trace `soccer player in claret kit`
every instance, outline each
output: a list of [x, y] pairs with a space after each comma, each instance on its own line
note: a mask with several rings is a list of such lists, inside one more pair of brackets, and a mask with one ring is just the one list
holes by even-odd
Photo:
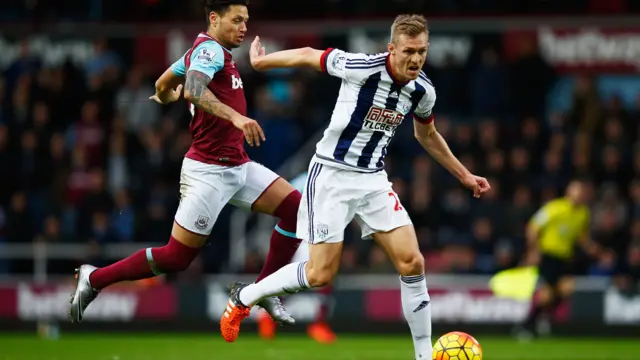
[[250, 307], [267, 297], [292, 293], [329, 284], [337, 273], [340, 262], [344, 229], [354, 218], [360, 224], [363, 238], [373, 238], [386, 252], [399, 272], [403, 312], [410, 327], [414, 343], [415, 359], [427, 359], [432, 357], [430, 299], [425, 278], [425, 265], [410, 218], [392, 188], [384, 168], [384, 159], [390, 141], [400, 123], [413, 117], [416, 138], [427, 151], [478, 198], [491, 188], [486, 179], [471, 174], [451, 152], [445, 141], [435, 128], [432, 110], [435, 100], [435, 89], [422, 70], [428, 50], [428, 32], [425, 17], [418, 15], [400, 15], [393, 22], [388, 52], [375, 55], [353, 54], [336, 49], [320, 50], [305, 48], [281, 51], [266, 55], [257, 37], [250, 50], [251, 63], [256, 70], [292, 67], [308, 67], [343, 79], [330, 123], [317, 147], [309, 167], [309, 174], [298, 213], [297, 236], [310, 243], [310, 258], [308, 262], [291, 263], [254, 285], [235, 284], [231, 291], [229, 303], [221, 319], [221, 332], [226, 341], [236, 341], [241, 321], [248, 316]]
[[[294, 236], [301, 193], [269, 169], [250, 161], [244, 149], [244, 139], [253, 147], [265, 139], [262, 130], [256, 121], [246, 117], [246, 102], [241, 79], [229, 49], [239, 46], [247, 29], [246, 24], [248, 20], [247, 0], [207, 0], [205, 7], [209, 30], [198, 35], [191, 49], [165, 72], [156, 83], [156, 94], [150, 98], [163, 104], [179, 100], [183, 81], [185, 99], [189, 102], [193, 118], [190, 124], [193, 142], [184, 159], [180, 181], [180, 201], [168, 245], [144, 249], [121, 261], [102, 268], [85, 265], [76, 270], [77, 288], [72, 296], [69, 313], [72, 322], [80, 322], [87, 307], [103, 288], [118, 282], [148, 278], [164, 273], [178, 272], [187, 268], [205, 243], [222, 208], [228, 203], [254, 211], [273, 215], [281, 219], [271, 237], [270, 250], [258, 281], [290, 262], [300, 243]], [[295, 321], [283, 308], [278, 298], [272, 297], [258, 303], [278, 322], [291, 324]]]

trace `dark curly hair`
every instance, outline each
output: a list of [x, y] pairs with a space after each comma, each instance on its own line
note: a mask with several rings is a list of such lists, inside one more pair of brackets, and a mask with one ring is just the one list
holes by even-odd
[[231, 5], [240, 5], [249, 6], [249, 0], [205, 0], [204, 3], [205, 14], [208, 24], [209, 22], [209, 15], [211, 12], [215, 12], [221, 16], [225, 15]]

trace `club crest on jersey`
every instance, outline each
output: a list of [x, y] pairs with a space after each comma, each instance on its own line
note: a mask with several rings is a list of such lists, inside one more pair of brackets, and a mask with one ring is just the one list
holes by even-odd
[[209, 220], [209, 218], [205, 216], [199, 215], [197, 220], [195, 222], [195, 227], [202, 230], [203, 229], [204, 229], [208, 226]]
[[363, 127], [371, 130], [380, 131], [391, 132], [402, 122], [404, 115], [394, 110], [381, 108], [376, 106], [372, 106], [369, 110], [367, 114], [364, 119]]
[[196, 58], [197, 60], [201, 60], [203, 62], [209, 63], [213, 62], [215, 54], [211, 52], [207, 49], [205, 48], [201, 48]]
[[334, 57], [332, 61], [332, 66], [333, 68], [338, 70], [342, 70], [346, 61], [346, 57], [343, 55], [338, 55]]
[[326, 239], [329, 234], [329, 229], [328, 225], [324, 224], [317, 224], [315, 227], [315, 235], [318, 239], [322, 240]]
[[402, 113], [407, 114], [411, 111], [412, 103], [410, 102], [405, 101], [401, 101], [399, 104], [400, 110], [401, 108]]

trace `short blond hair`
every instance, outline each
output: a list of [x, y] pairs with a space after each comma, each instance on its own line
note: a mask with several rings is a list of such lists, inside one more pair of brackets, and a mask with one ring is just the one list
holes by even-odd
[[403, 14], [396, 17], [392, 25], [391, 30], [391, 42], [395, 42], [398, 36], [403, 34], [410, 37], [414, 37], [419, 35], [423, 33], [428, 33], [428, 23], [425, 17], [421, 15], [413, 14]]

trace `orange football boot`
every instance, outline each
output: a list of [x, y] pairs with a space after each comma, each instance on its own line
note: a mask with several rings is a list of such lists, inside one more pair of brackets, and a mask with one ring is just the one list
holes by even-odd
[[317, 322], [310, 325], [307, 330], [309, 336], [316, 341], [320, 343], [326, 344], [333, 343], [337, 338], [335, 334], [328, 325], [327, 323], [323, 322]]
[[259, 336], [264, 339], [268, 340], [272, 340], [276, 335], [276, 329], [277, 325], [275, 321], [273, 321], [270, 315], [265, 311], [260, 313], [258, 320], [258, 328]]
[[221, 318], [220, 324], [220, 328], [222, 336], [227, 342], [234, 342], [238, 337], [240, 330], [240, 325], [242, 321], [249, 316], [251, 311], [249, 307], [244, 306], [239, 299], [239, 291], [247, 285], [236, 283], [231, 287], [229, 302]]

